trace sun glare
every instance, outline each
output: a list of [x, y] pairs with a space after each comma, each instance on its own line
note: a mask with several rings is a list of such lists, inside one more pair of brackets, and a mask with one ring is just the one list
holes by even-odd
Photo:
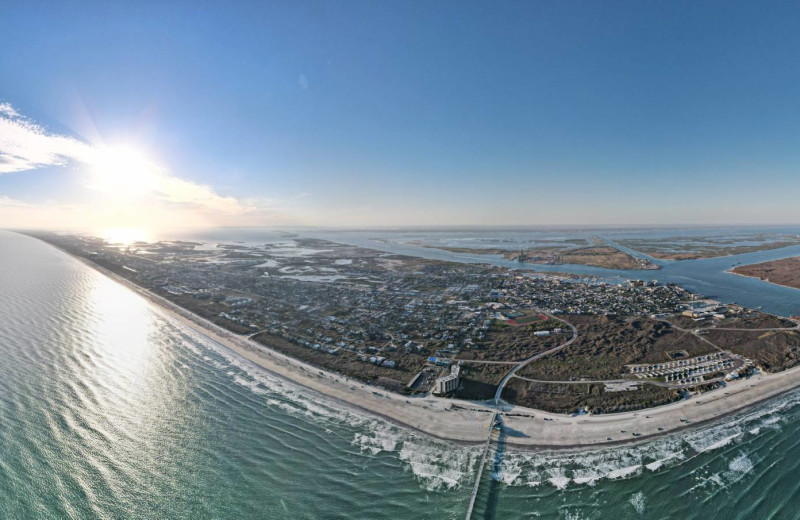
[[99, 149], [93, 162], [92, 169], [94, 175], [93, 186], [112, 196], [122, 198], [132, 198], [150, 191], [154, 186], [158, 168], [143, 152], [133, 147], [127, 146], [110, 146]]
[[109, 243], [128, 246], [136, 242], [140, 242], [147, 241], [147, 232], [141, 228], [110, 228], [108, 229], [104, 229], [100, 232], [100, 236]]

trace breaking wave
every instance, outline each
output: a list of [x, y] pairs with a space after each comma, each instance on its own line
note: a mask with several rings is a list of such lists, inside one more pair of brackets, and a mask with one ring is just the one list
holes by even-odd
[[[506, 485], [534, 487], [547, 484], [559, 489], [564, 489], [571, 485], [585, 485], [592, 486], [603, 480], [614, 480], [630, 478], [645, 472], [656, 472], [679, 465], [699, 455], [739, 444], [767, 430], [780, 428], [783, 414], [800, 403], [800, 392], [793, 392], [763, 406], [726, 419], [724, 422], [696, 430], [669, 435], [644, 444], [574, 452], [537, 452], [511, 451], [505, 455], [494, 478]], [[730, 463], [730, 467], [720, 478], [729, 484], [734, 476], [741, 478], [752, 470], [752, 461], [743, 453]]]
[[[481, 447], [462, 447], [434, 439], [355, 410], [283, 378], [271, 375], [252, 363], [176, 323], [190, 348], [227, 374], [233, 382], [265, 398], [265, 403], [286, 413], [318, 422], [348, 426], [355, 429], [351, 444], [370, 455], [393, 453], [426, 489], [451, 489], [472, 483], [481, 451]], [[783, 413], [800, 403], [800, 392], [793, 392], [766, 405], [729, 418], [718, 424], [667, 436], [642, 444], [573, 452], [544, 452], [508, 450], [497, 463], [491, 478], [505, 485], [536, 487], [546, 485], [562, 490], [570, 486], [593, 486], [602, 481], [629, 479], [645, 473], [659, 472], [679, 465], [699, 455], [735, 445], [768, 431], [780, 428]], [[741, 478], [752, 469], [752, 462], [743, 454], [731, 462], [728, 471], [705, 478], [705, 482], [731, 483], [733, 477]], [[196, 352], [198, 343], [205, 347], [205, 353]]]
[[[264, 398], [266, 404], [292, 416], [327, 426], [342, 425], [355, 429], [352, 442], [361, 452], [376, 455], [383, 453], [393, 453], [428, 490], [455, 488], [473, 481], [481, 451], [480, 447], [457, 446], [422, 435], [395, 425], [374, 416], [358, 412], [345, 405], [284, 378], [273, 375], [214, 342], [194, 333], [191, 329], [178, 322], [171, 322], [179, 331], [187, 348], [224, 373], [236, 384]], [[198, 345], [206, 351], [200, 352]]]

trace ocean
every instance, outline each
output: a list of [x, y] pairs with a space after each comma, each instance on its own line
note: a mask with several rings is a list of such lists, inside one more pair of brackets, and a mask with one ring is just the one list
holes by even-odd
[[[270, 375], [166, 316], [150, 303], [69, 256], [35, 239], [7, 232], [0, 233], [0, 518], [269, 518], [458, 519], [465, 515], [481, 449], [444, 443], [351, 410], [303, 388]], [[796, 477], [800, 463], [800, 393], [794, 392], [718, 424], [631, 446], [588, 452], [566, 453], [504, 451], [490, 464], [491, 483], [479, 497], [475, 518], [797, 518], [800, 513], [800, 483]]]

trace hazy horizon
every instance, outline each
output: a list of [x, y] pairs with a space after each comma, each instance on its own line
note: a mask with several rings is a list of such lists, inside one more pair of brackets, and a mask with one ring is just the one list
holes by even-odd
[[[258, 225], [205, 225], [183, 226], [152, 226], [145, 229], [160, 231], [185, 230], [227, 229], [322, 230], [407, 231], [419, 230], [432, 231], [501, 231], [506, 230], [527, 231], [546, 231], [627, 230], [672, 230], [734, 229], [743, 230], [783, 228], [800, 226], [800, 222], [770, 223], [736, 222], [714, 224], [696, 223], [674, 224], [588, 224], [506, 224], [500, 225], [482, 224], [440, 225], [435, 224], [407, 225], [321, 225], [274, 224]], [[86, 227], [61, 227], [57, 226], [44, 226], [10, 227], [0, 228], [13, 231], [36, 230], [66, 232], [85, 232], [91, 230]]]

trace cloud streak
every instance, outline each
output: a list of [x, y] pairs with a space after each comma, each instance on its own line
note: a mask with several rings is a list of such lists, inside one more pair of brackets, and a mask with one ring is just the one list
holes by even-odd
[[[54, 134], [23, 117], [9, 103], [0, 103], [0, 174], [37, 170], [46, 167], [76, 165], [87, 167], [96, 176], [91, 187], [104, 192], [109, 196], [137, 194], [137, 204], [142, 205], [148, 202], [158, 202], [198, 209], [207, 214], [218, 213], [224, 216], [238, 216], [261, 213], [261, 209], [230, 196], [222, 196], [209, 186], [193, 182], [174, 175], [163, 165], [131, 152], [89, 144], [69, 136]], [[11, 204], [7, 198], [3, 203], [7, 209]]]
[[62, 166], [73, 160], [86, 161], [92, 147], [73, 138], [49, 134], [39, 126], [26, 120], [8, 104], [0, 104], [0, 174], [37, 169], [46, 166]]

